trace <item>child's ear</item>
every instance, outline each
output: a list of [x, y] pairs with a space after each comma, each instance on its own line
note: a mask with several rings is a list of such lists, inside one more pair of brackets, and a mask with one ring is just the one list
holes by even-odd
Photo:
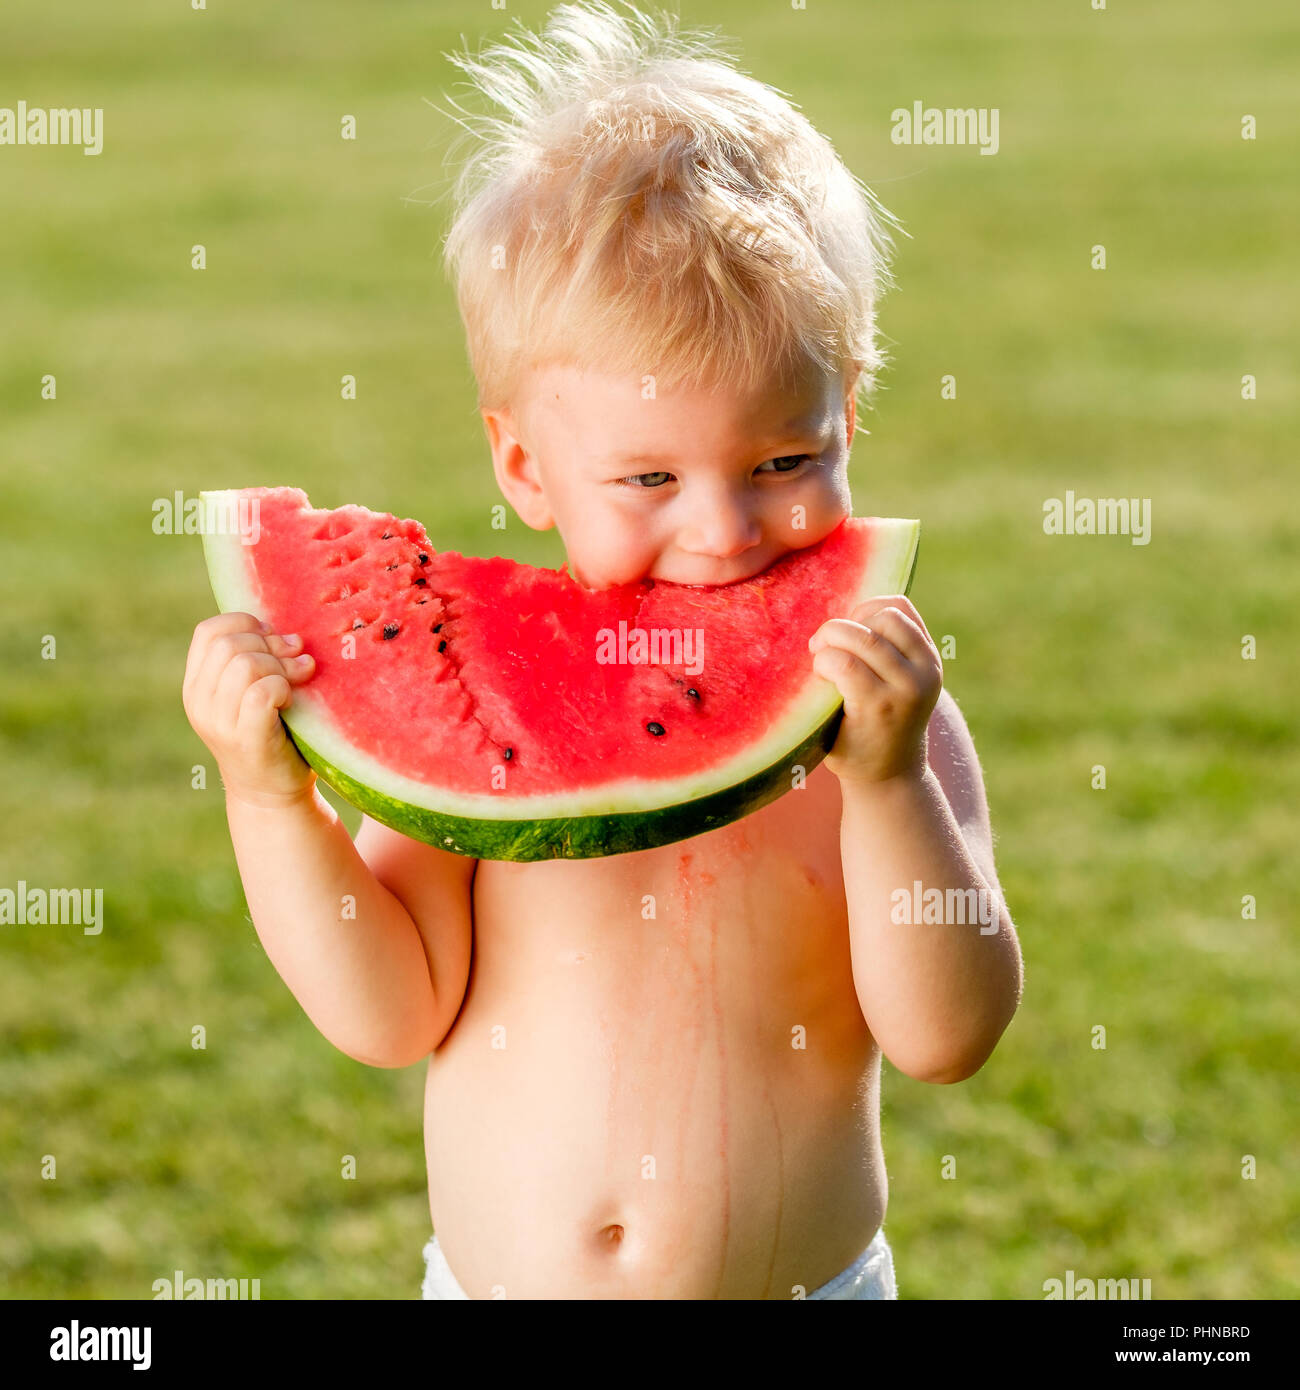
[[851, 386], [847, 394], [846, 401], [847, 433], [847, 446], [851, 448], [856, 428], [856, 400], [855, 389]]
[[555, 523], [543, 489], [535, 460], [518, 438], [513, 416], [508, 409], [481, 411], [491, 449], [494, 472], [500, 490], [520, 518], [532, 529], [543, 530], [552, 528]]

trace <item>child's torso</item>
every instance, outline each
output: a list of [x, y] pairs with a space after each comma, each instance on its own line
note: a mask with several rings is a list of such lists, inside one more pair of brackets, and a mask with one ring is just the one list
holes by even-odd
[[474, 959], [465, 1005], [429, 1064], [425, 1121], [432, 1215], [446, 1258], [471, 1297], [545, 1297], [790, 1298], [795, 1285], [810, 1291], [839, 1272], [866, 1246], [883, 1219], [887, 1192], [878, 1127], [879, 1053], [862, 1016], [853, 985], [839, 843], [840, 792], [833, 774], [818, 766], [806, 785], [739, 823], [659, 850], [604, 859], [517, 865], [482, 860], [474, 881]]

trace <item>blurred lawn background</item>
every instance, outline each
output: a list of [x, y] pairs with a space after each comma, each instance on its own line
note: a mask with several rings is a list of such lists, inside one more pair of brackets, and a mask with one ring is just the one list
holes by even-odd
[[[823, 1], [803, 12], [730, 0], [681, 0], [683, 19], [733, 36], [744, 68], [789, 93], [908, 228], [880, 320], [894, 363], [853, 451], [855, 511], [923, 519], [914, 599], [934, 636], [957, 639], [945, 671], [982, 756], [1004, 886], [1027, 960], [1021, 1011], [983, 1072], [953, 1088], [920, 1085], [884, 1065], [884, 1140], [892, 1191], [887, 1222], [903, 1297], [1039, 1298], [1049, 1277], [1150, 1277], [1155, 1298], [1295, 1297], [1300, 1291], [1300, 1157], [1296, 1143], [1297, 633], [1297, 293], [1300, 13], [1284, 0], [1225, 8], [1208, 0], [1117, 6]], [[2, 430], [0, 886], [102, 886], [106, 926], [98, 938], [69, 927], [0, 927], [0, 1279], [5, 1297], [146, 1297], [161, 1276], [259, 1277], [263, 1298], [417, 1297], [429, 1224], [421, 1136], [422, 1065], [395, 1072], [363, 1068], [319, 1037], [267, 962], [245, 913], [216, 772], [181, 708], [181, 674], [193, 624], [213, 610], [197, 538], [152, 534], [152, 500], [217, 487], [298, 484], [324, 507], [355, 501], [421, 519], [443, 547], [560, 564], [557, 536], [489, 529], [495, 490], [454, 304], [437, 259], [447, 215], [442, 157], [456, 129], [434, 109], [462, 78], [440, 53], [546, 15], [547, 4], [355, 3], [7, 3], [0, 12], [0, 105], [104, 107], [105, 151], [0, 147], [0, 419]], [[1044, 536], [1042, 504], [1066, 493], [1152, 499], [1153, 540]], [[890, 144], [890, 110], [913, 103], [999, 108], [1001, 150]], [[358, 400], [340, 400], [342, 374], [357, 376]]]

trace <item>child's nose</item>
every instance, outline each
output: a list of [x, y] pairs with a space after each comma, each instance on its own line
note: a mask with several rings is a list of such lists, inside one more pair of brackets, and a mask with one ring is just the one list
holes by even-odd
[[761, 529], [755, 517], [740, 508], [711, 506], [706, 513], [694, 518], [679, 539], [680, 548], [686, 552], [718, 559], [729, 559], [754, 547], [761, 539]]

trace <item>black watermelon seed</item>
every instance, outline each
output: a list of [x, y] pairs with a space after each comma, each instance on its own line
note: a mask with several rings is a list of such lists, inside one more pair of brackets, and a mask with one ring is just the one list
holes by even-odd
[[690, 698], [697, 700], [701, 699], [699, 693], [695, 688], [688, 688], [686, 691], [686, 695]]
[[427, 598], [422, 598], [417, 600], [417, 604], [420, 605], [426, 604], [428, 602]]
[[421, 576], [413, 580], [414, 586], [427, 587], [427, 579]]
[[355, 630], [362, 628], [366, 625], [363, 620], [357, 619], [352, 625], [352, 629]]
[[391, 538], [391, 533], [385, 532], [381, 537], [381, 539], [386, 540]]
[[396, 564], [391, 564], [386, 566], [386, 570], [390, 571], [398, 567]]
[[433, 625], [431, 631], [434, 633], [440, 632], [444, 624], [441, 622]]
[[438, 648], [438, 652], [441, 653], [445, 652], [447, 644], [445, 639], [439, 642]]
[[429, 556], [424, 553], [420, 553], [418, 557], [418, 562], [422, 565], [429, 563]]
[[386, 623], [383, 628], [383, 637], [387, 640], [394, 638], [399, 633], [399, 624], [395, 623]]
[[503, 755], [505, 760], [511, 760], [513, 757], [513, 749], [508, 747], [504, 751]]
[[664, 726], [656, 722], [651, 722], [646, 725], [648, 732], [655, 736], [662, 736], [665, 732]]

